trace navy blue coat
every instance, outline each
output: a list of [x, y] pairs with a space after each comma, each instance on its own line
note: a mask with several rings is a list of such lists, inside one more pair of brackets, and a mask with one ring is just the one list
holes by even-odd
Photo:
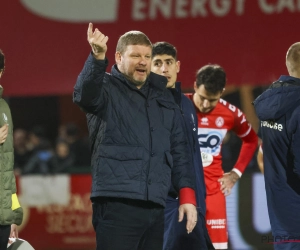
[[[179, 82], [176, 83], [176, 88], [172, 89], [169, 89], [172, 93], [174, 97], [175, 101], [180, 108], [184, 121], [184, 127], [188, 142], [188, 147], [193, 165], [193, 175], [195, 178], [196, 183], [195, 187], [198, 210], [205, 216], [206, 212], [206, 205], [205, 201], [206, 195], [206, 191], [202, 161], [200, 152], [200, 148], [198, 140], [198, 121], [197, 116], [194, 105], [185, 95], [181, 93], [181, 88]], [[168, 194], [173, 197], [178, 195], [172, 187]]]
[[[264, 172], [268, 209], [273, 236], [287, 235], [299, 237], [300, 229], [300, 134], [300, 79], [288, 76], [281, 76], [278, 81], [274, 82], [271, 87], [261, 94], [254, 102], [255, 109], [260, 121], [260, 132], [263, 143]], [[290, 249], [285, 244], [277, 244], [277, 249], [282, 245], [283, 249]]]
[[166, 78], [152, 73], [148, 78], [147, 83], [149, 87], [148, 96], [146, 96], [132, 84], [118, 71], [117, 67], [113, 65], [111, 75], [105, 72], [108, 64], [107, 60], [96, 60], [91, 54], [87, 60], [74, 88], [73, 100], [87, 113], [88, 125], [92, 149], [92, 190], [91, 197], [114, 197], [135, 199], [155, 202], [164, 206], [171, 181], [177, 191], [184, 187], [194, 188], [194, 183], [191, 174], [191, 164], [187, 146], [187, 142], [183, 128], [180, 110], [174, 101], [172, 94], [166, 89]]
[[195, 186], [197, 205], [198, 217], [198, 221], [196, 226], [191, 234], [187, 234], [186, 229], [186, 220], [178, 224], [178, 211], [179, 203], [176, 198], [178, 195], [175, 190], [171, 187], [165, 210], [165, 219], [164, 242], [163, 250], [181, 250], [185, 249], [194, 250], [203, 249], [201, 250], [214, 249], [207, 231], [205, 218], [206, 212], [206, 205], [205, 201], [206, 195], [206, 190], [204, 178], [203, 168], [200, 151], [200, 148], [198, 140], [198, 121], [194, 105], [185, 95], [181, 93], [180, 84], [178, 81], [175, 89], [169, 89], [172, 93], [176, 102], [180, 107], [185, 124], [185, 131], [188, 141], [188, 146], [193, 164], [193, 174], [196, 182]]

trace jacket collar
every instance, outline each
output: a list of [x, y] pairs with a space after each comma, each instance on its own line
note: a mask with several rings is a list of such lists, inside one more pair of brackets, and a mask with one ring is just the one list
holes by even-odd
[[0, 84], [0, 98], [2, 98], [3, 90], [3, 88]]
[[182, 92], [181, 91], [181, 82], [176, 82], [175, 85], [175, 89], [179, 92], [180, 96]]
[[280, 82], [289, 82], [293, 83], [297, 85], [300, 85], [300, 79], [298, 78], [297, 78], [290, 76], [285, 75], [281, 75], [279, 79], [277, 80]]
[[279, 79], [271, 84], [269, 88], [270, 89], [276, 89], [282, 87], [299, 87], [300, 85], [300, 79], [290, 76], [285, 75], [281, 75]]
[[173, 96], [175, 101], [177, 104], [177, 105], [181, 106], [181, 84], [180, 82], [176, 82], [175, 84], [175, 88], [169, 88], [169, 89]]

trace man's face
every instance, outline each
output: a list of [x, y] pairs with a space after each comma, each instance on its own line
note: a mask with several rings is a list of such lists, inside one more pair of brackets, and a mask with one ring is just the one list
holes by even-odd
[[199, 88], [198, 89], [196, 83], [194, 83], [194, 87], [195, 93], [193, 97], [194, 103], [201, 113], [207, 113], [214, 109], [218, 102], [224, 90], [216, 94], [211, 93], [207, 91], [206, 90], [204, 85], [203, 84], [199, 86]]
[[151, 61], [151, 55], [152, 51], [151, 47], [143, 45], [129, 45], [126, 49], [122, 56], [120, 52], [116, 52], [115, 57], [118, 68], [127, 78], [139, 88], [144, 84], [147, 78], [150, 73]]
[[175, 88], [175, 84], [177, 79], [177, 73], [179, 72], [180, 68], [180, 62], [175, 60], [175, 58], [170, 55], [163, 54], [165, 55], [157, 55], [152, 59], [151, 70], [153, 72], [160, 75], [167, 77], [168, 81], [167, 86], [167, 88]]

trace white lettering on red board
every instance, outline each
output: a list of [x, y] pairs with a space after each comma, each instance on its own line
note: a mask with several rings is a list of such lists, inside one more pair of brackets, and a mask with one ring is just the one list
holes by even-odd
[[226, 16], [233, 7], [235, 12], [238, 16], [244, 14], [245, 0], [147, 0], [133, 0], [133, 4], [132, 19], [137, 20], [156, 19], [158, 15], [162, 15], [165, 19], [176, 18], [204, 17], [211, 15], [215, 16], [220, 17]]
[[[226, 17], [230, 13], [240, 17], [245, 14], [247, 10], [246, 0], [131, 0], [127, 0], [131, 5], [129, 14], [134, 21], [154, 20], [160, 17], [167, 19], [204, 18], [209, 17]], [[73, 22], [92, 22], [109, 23], [118, 21], [121, 2], [121, 0], [44, 0], [20, 0], [21, 4], [28, 10], [38, 16], [58, 21]], [[289, 13], [300, 12], [300, 0], [249, 0], [247, 4], [251, 3], [258, 7], [261, 12], [267, 15], [280, 13], [284, 12]]]

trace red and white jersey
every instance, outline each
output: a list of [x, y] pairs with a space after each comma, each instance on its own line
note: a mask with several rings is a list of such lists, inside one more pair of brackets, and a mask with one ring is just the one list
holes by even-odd
[[[198, 119], [198, 137], [204, 170], [205, 180], [208, 195], [215, 193], [220, 190], [220, 185], [217, 180], [222, 177], [223, 173], [222, 164], [221, 148], [224, 137], [229, 130], [233, 130], [241, 139], [246, 136], [252, 131], [251, 126], [246, 119], [242, 111], [235, 106], [220, 98], [219, 102], [213, 110], [208, 113], [201, 113], [195, 106]], [[193, 94], [186, 94], [187, 97], [193, 101]]]

